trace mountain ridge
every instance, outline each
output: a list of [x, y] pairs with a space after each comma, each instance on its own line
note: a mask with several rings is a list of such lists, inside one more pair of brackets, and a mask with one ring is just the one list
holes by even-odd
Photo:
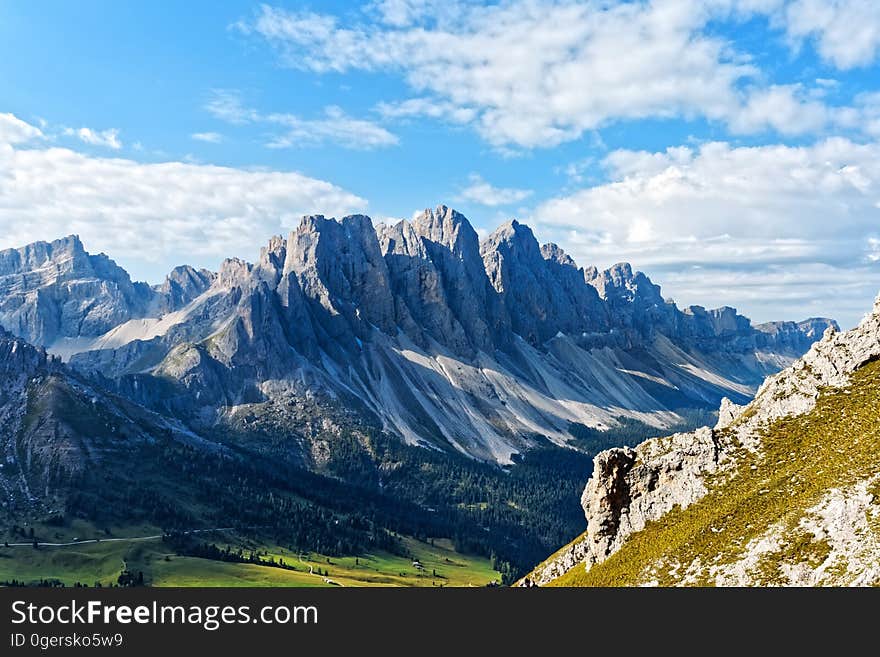
[[[0, 301], [0, 324], [27, 338], [61, 336], [46, 347], [88, 376], [98, 376], [156, 410], [173, 413], [196, 429], [231, 421], [238, 408], [260, 403], [282, 408], [286, 400], [320, 393], [328, 405], [353, 407], [370, 422], [410, 443], [452, 448], [480, 459], [509, 462], [511, 455], [540, 443], [539, 435], [561, 445], [572, 442], [574, 424], [603, 430], [626, 418], [660, 428], [679, 422], [678, 408], [709, 408], [725, 395], [745, 402], [766, 374], [781, 368], [806, 349], [805, 331], [832, 320], [772, 325], [774, 330], [761, 330], [731, 309], [676, 308], [647, 277], [624, 264], [603, 271], [580, 267], [556, 245], [539, 245], [530, 228], [513, 219], [481, 242], [466, 217], [444, 205], [392, 226], [375, 225], [363, 214], [336, 219], [309, 215], [286, 237], [272, 237], [254, 264], [228, 258], [216, 273], [181, 266], [155, 287], [135, 283], [108, 265], [112, 280], [101, 280], [95, 267], [54, 268], [42, 286], [10, 290]], [[49, 314], [60, 318], [54, 333], [23, 321], [46, 307], [41, 298], [52, 298]], [[102, 295], [90, 306], [82, 295], [64, 298], [63, 289], [79, 290], [98, 279]], [[90, 257], [75, 238], [68, 246], [80, 260]], [[130, 287], [138, 293], [132, 303], [123, 292]], [[7, 265], [7, 280], [22, 273]], [[95, 316], [113, 318], [102, 324], [89, 320]], [[2, 252], [0, 262], [15, 260], [9, 252]]]

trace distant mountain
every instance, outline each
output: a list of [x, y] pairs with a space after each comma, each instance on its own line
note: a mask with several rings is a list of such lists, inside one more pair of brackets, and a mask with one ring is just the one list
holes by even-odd
[[21, 248], [0, 251], [0, 325], [35, 345], [47, 346], [72, 340], [99, 336], [132, 319], [164, 314], [182, 307], [208, 288], [215, 275], [206, 271], [197, 271], [187, 266], [176, 268], [161, 286], [154, 289], [144, 283], [132, 282], [127, 272], [104, 254], [94, 255], [87, 253], [78, 237], [73, 235], [51, 242], [37, 242]]
[[[783, 371], [767, 379], [752, 402], [743, 408], [724, 399], [716, 427], [648, 440], [634, 448], [614, 448], [596, 455], [593, 473], [581, 497], [588, 530], [533, 571], [527, 580], [539, 584], [600, 586], [605, 585], [880, 585], [880, 300], [879, 296], [872, 311], [857, 328], [842, 334], [829, 327], [805, 355]], [[776, 324], [765, 328], [776, 333], [796, 332], [792, 326]], [[819, 329], [814, 325], [801, 327], [798, 333]]]
[[579, 268], [556, 244], [539, 245], [529, 227], [512, 220], [481, 242], [466, 217], [442, 205], [409, 221], [374, 227], [368, 216], [356, 215], [337, 220], [310, 215], [287, 238], [273, 237], [254, 264], [235, 259], [225, 261], [217, 274], [180, 266], [158, 287], [135, 282], [106, 255], [89, 255], [76, 237], [0, 252], [0, 325], [68, 361], [73, 368], [128, 399], [180, 420], [193, 430], [220, 429], [237, 432], [258, 421], [265, 431], [291, 436], [287, 446], [305, 463], [319, 467], [322, 453], [311, 442], [318, 423], [344, 427], [354, 419], [413, 444], [453, 449], [478, 459], [508, 463], [513, 454], [545, 443], [576, 444], [579, 437], [639, 424], [644, 432], [685, 425], [693, 411], [706, 412], [724, 396], [746, 403], [762, 379], [798, 358], [831, 320], [821, 319], [756, 326], [732, 309], [679, 308], [662, 298], [659, 287], [624, 263], [603, 271]]

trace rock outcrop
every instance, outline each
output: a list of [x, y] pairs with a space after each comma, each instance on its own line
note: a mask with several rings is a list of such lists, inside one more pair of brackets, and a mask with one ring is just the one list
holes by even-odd
[[642, 530], [648, 522], [659, 518], [677, 506], [684, 508], [707, 493], [705, 478], [726, 466], [725, 442], [710, 428], [704, 427], [695, 431], [647, 441], [634, 448], [617, 448], [601, 452], [594, 458], [594, 470], [580, 500], [587, 519], [587, 530], [584, 535], [572, 543], [566, 551], [537, 570], [530, 578], [537, 585], [546, 584], [575, 567], [589, 567], [603, 560], [618, 549], [632, 533]]

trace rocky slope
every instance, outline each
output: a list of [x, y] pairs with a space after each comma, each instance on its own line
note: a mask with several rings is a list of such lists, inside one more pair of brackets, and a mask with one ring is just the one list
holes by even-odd
[[586, 533], [535, 570], [528, 581], [540, 584], [585, 585], [621, 584], [812, 585], [880, 584], [880, 329], [880, 298], [858, 327], [842, 334], [829, 328], [802, 358], [764, 383], [749, 406], [740, 407], [724, 399], [716, 427], [646, 441], [635, 448], [616, 448], [599, 454], [581, 501], [589, 524]]
[[179, 422], [153, 413], [94, 385], [71, 372], [55, 357], [0, 329], [0, 521], [13, 520], [17, 522], [34, 517], [46, 517], [64, 508], [64, 498], [84, 477], [99, 473], [111, 461], [127, 462], [137, 446], [153, 444], [159, 439], [217, 449], [188, 430]]
[[623, 264], [602, 272], [579, 268], [557, 245], [540, 246], [529, 228], [512, 220], [482, 242], [463, 215], [443, 206], [392, 226], [375, 226], [362, 214], [340, 219], [309, 216], [286, 238], [272, 237], [255, 264], [227, 259], [216, 274], [181, 266], [156, 288], [134, 282], [105, 256], [89, 256], [76, 238], [0, 253], [0, 323], [14, 333], [49, 349], [81, 372], [137, 402], [187, 422], [196, 431], [215, 426], [239, 427], [240, 417], [255, 414], [301, 444], [309, 430], [288, 409], [317, 402], [327, 422], [345, 424], [353, 417], [414, 444], [451, 448], [477, 458], [505, 463], [516, 453], [549, 440], [560, 445], [572, 442], [577, 425], [601, 431], [632, 421], [661, 430], [682, 423], [685, 410], [713, 408], [724, 395], [740, 403], [748, 401], [761, 380], [801, 355], [816, 328], [833, 324], [828, 319], [755, 328], [733, 309], [676, 308], [647, 277]]

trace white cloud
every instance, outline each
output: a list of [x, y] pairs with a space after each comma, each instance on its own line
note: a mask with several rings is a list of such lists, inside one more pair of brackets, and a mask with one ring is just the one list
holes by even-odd
[[193, 133], [191, 136], [192, 139], [203, 142], [216, 144], [223, 141], [223, 136], [216, 132], [200, 132], [198, 133]]
[[463, 3], [456, 0], [376, 0], [367, 6], [367, 10], [375, 12], [383, 23], [396, 27], [403, 27], [422, 23], [427, 20], [435, 21], [454, 18], [457, 12], [461, 11]]
[[520, 202], [532, 195], [532, 190], [495, 187], [484, 180], [477, 174], [471, 174], [469, 178], [470, 184], [459, 193], [461, 199], [490, 207], [505, 206]]
[[652, 117], [701, 117], [731, 125], [739, 132], [774, 130], [787, 134], [801, 134], [823, 128], [833, 115], [809, 90], [793, 86], [759, 87], [760, 72], [747, 55], [706, 28], [714, 21], [739, 21], [755, 15], [781, 15], [783, 0], [662, 0], [627, 2], [520, 0], [486, 6], [456, 2], [454, 11], [440, 10], [437, 3], [406, 0], [372, 3], [380, 16], [379, 21], [344, 24], [335, 16], [305, 11], [289, 11], [264, 5], [251, 22], [238, 25], [246, 33], [260, 35], [277, 48], [287, 66], [323, 73], [357, 70], [399, 72], [418, 95], [406, 101], [379, 105], [383, 116], [427, 116], [472, 124], [494, 147], [547, 147], [578, 138], [585, 132], [618, 120]]
[[19, 119], [11, 113], [0, 113], [0, 145], [5, 144], [18, 144], [45, 137], [41, 130]]
[[243, 105], [240, 95], [236, 90], [214, 90], [204, 108], [215, 117], [232, 124], [241, 125], [260, 120], [258, 112]]
[[265, 114], [244, 105], [238, 92], [230, 90], [216, 90], [205, 108], [215, 117], [233, 124], [262, 123], [283, 126], [284, 132], [271, 136], [266, 145], [271, 148], [281, 148], [315, 146], [330, 142], [352, 149], [370, 149], [396, 145], [399, 141], [397, 136], [378, 124], [368, 120], [350, 117], [338, 106], [326, 106], [322, 118], [306, 119], [290, 113], [275, 113]]
[[615, 151], [604, 160], [611, 181], [542, 203], [533, 213], [541, 234], [565, 244], [581, 263], [605, 266], [625, 259], [655, 274], [673, 296], [683, 295], [686, 302], [731, 303], [748, 309], [759, 308], [763, 318], [801, 316], [805, 296], [827, 304], [825, 309], [838, 309], [843, 321], [854, 319], [854, 307], [866, 308], [880, 286], [880, 271], [874, 259], [880, 221], [880, 143], [860, 144], [836, 137], [803, 147], [782, 146], [734, 147], [726, 143], [708, 143], [697, 148], [679, 147], [660, 152]]
[[856, 125], [867, 134], [880, 139], [880, 92], [862, 94], [856, 98], [856, 109], [853, 113], [852, 121]]
[[78, 129], [66, 128], [64, 134], [70, 136], [75, 136], [85, 143], [92, 145], [105, 147], [114, 150], [118, 150], [122, 148], [122, 143], [119, 139], [119, 129], [94, 130], [86, 127], [82, 127]]
[[876, 0], [793, 0], [786, 5], [782, 19], [788, 36], [796, 45], [808, 38], [814, 41], [818, 52], [823, 58], [842, 70], [872, 64], [880, 53], [880, 12]]
[[873, 237], [868, 237], [868, 259], [872, 262], [876, 262], [880, 261], [880, 239]]
[[834, 111], [823, 103], [810, 97], [802, 85], [776, 85], [753, 91], [744, 105], [730, 120], [730, 126], [733, 131], [739, 133], [754, 133], [771, 129], [783, 135], [800, 135], [822, 130], [833, 121]]
[[447, 101], [429, 98], [411, 98], [404, 101], [394, 102], [381, 102], [375, 108], [384, 118], [393, 119], [417, 117], [427, 117], [447, 120], [453, 123], [462, 124], [470, 123], [478, 117], [478, 111], [469, 107], [461, 107]]
[[[236, 255], [253, 261], [263, 243], [270, 235], [287, 232], [297, 225], [302, 214], [323, 213], [331, 217], [366, 209], [367, 201], [328, 182], [293, 172], [254, 170], [176, 162], [145, 164], [128, 159], [95, 157], [64, 148], [16, 148], [5, 130], [0, 135], [6, 143], [0, 143], [0, 248], [20, 246], [40, 239], [47, 240], [77, 232], [91, 252], [105, 251], [131, 271], [133, 275], [155, 281], [175, 265], [185, 263], [216, 268], [222, 258]], [[11, 122], [0, 119], [0, 126]]]
[[840, 86], [840, 82], [838, 80], [830, 78], [816, 78], [815, 82], [818, 87], [829, 90], [836, 89]]
[[270, 114], [264, 118], [269, 122], [283, 126], [285, 130], [282, 134], [274, 136], [267, 145], [272, 148], [282, 148], [319, 145], [328, 142], [336, 143], [344, 147], [356, 149], [369, 149], [394, 145], [398, 143], [398, 138], [383, 127], [370, 121], [349, 117], [338, 106], [329, 106], [324, 109], [324, 117], [317, 119], [304, 119], [292, 114]]

